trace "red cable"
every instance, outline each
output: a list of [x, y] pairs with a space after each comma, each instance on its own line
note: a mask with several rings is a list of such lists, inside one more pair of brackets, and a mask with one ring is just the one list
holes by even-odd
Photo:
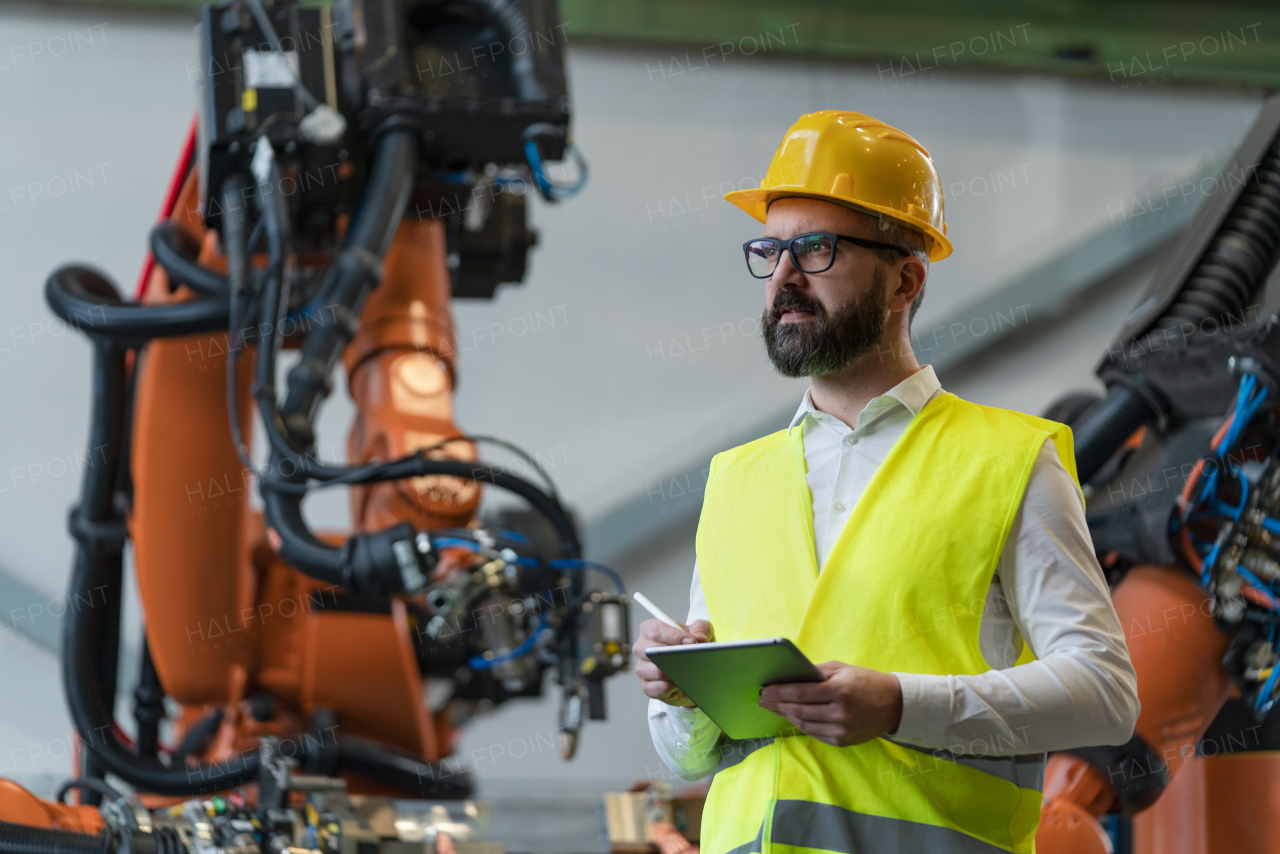
[[[1188, 527], [1185, 521], [1190, 509], [1191, 497], [1203, 471], [1207, 458], [1200, 458], [1195, 464], [1182, 490], [1177, 502], [1182, 513], [1183, 523], [1180, 532], [1180, 540], [1187, 562], [1200, 574], [1203, 568], [1203, 559], [1196, 551], [1190, 540]], [[1234, 419], [1234, 414], [1227, 417], [1210, 442], [1212, 449], [1216, 451]]]
[[[198, 116], [192, 120], [182, 151], [175, 169], [157, 222], [164, 222], [171, 216], [184, 183], [191, 168], [194, 157], [198, 125]], [[134, 295], [135, 302], [141, 300], [155, 263], [151, 253], [148, 249]]]

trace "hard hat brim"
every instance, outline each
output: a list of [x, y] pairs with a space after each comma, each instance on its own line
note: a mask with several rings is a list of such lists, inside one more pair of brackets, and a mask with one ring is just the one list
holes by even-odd
[[864, 203], [827, 194], [779, 189], [755, 188], [735, 191], [725, 194], [724, 199], [737, 206], [761, 223], [765, 222], [768, 205], [775, 199], [783, 197], [800, 197], [826, 201], [847, 207], [855, 205], [865, 209], [882, 213], [928, 235], [932, 240], [929, 258], [933, 262], [949, 257], [953, 250], [952, 242], [934, 227], [920, 220], [903, 216], [897, 211], [881, 206]]

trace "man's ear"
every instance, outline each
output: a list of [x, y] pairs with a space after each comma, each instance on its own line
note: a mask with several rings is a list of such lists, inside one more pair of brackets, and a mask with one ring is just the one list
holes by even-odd
[[[897, 262], [896, 269], [898, 286], [895, 290], [894, 297], [905, 296], [905, 304], [908, 308], [922, 290], [927, 276], [927, 270], [922, 262], [913, 255], [908, 255]], [[904, 288], [909, 292], [904, 294]]]
[[887, 264], [881, 269], [884, 276], [884, 285], [887, 292], [884, 297], [886, 308], [895, 313], [907, 310], [915, 296], [908, 296], [904, 290], [911, 287], [912, 278], [903, 261], [899, 261], [892, 264]]

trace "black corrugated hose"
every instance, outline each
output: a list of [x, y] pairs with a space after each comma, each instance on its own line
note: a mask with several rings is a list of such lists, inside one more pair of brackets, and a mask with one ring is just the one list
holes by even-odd
[[166, 767], [156, 757], [138, 756], [117, 737], [113, 715], [114, 693], [109, 691], [98, 663], [99, 647], [120, 607], [120, 587], [109, 583], [111, 559], [123, 549], [125, 536], [114, 506], [115, 484], [128, 433], [125, 428], [125, 348], [110, 340], [96, 339], [94, 353], [93, 397], [89, 446], [101, 450], [102, 464], [85, 467], [80, 505], [74, 510], [72, 528], [78, 542], [69, 595], [72, 601], [95, 601], [95, 595], [106, 600], [101, 606], [80, 609], [75, 619], [64, 620], [63, 663], [64, 688], [71, 716], [86, 749], [103, 768], [142, 791], [181, 796], [221, 791], [255, 780], [258, 762], [256, 751], [219, 764]]
[[55, 314], [69, 325], [91, 336], [138, 342], [161, 337], [174, 337], [225, 330], [228, 324], [229, 300], [216, 298], [162, 305], [126, 304], [121, 300], [115, 287], [102, 273], [87, 266], [73, 264], [62, 267], [50, 275], [45, 288], [46, 301]]
[[59, 829], [43, 828], [0, 820], [0, 854], [112, 854], [115, 848], [113, 838], [107, 833], [92, 835]]
[[[257, 397], [272, 444], [271, 469], [283, 473], [296, 472], [294, 478], [283, 478], [305, 484], [306, 478], [294, 462], [299, 453], [285, 444], [291, 441], [311, 445], [311, 423], [317, 408], [330, 389], [329, 377], [338, 357], [354, 335], [357, 317], [368, 294], [381, 278], [381, 260], [392, 242], [411, 192], [418, 151], [417, 135], [408, 128], [388, 131], [380, 139], [360, 209], [333, 267], [334, 271], [320, 298], [337, 320], [319, 325], [308, 333], [299, 363], [290, 371], [285, 405], [277, 410], [274, 383], [275, 342], [264, 341], [259, 353]], [[414, 537], [413, 527], [407, 523], [382, 532], [352, 536], [341, 549], [324, 542], [307, 527], [301, 510], [302, 494], [263, 489], [265, 522], [280, 535], [279, 553], [286, 562], [316, 578], [341, 585], [356, 595], [389, 595], [404, 589], [395, 560], [390, 554], [391, 542]], [[287, 223], [266, 210], [268, 240], [288, 245]], [[262, 323], [275, 324], [277, 295], [264, 300]]]
[[393, 785], [427, 799], [461, 799], [470, 797], [473, 792], [473, 783], [470, 775], [458, 768], [450, 771], [446, 765], [428, 765], [416, 756], [389, 746], [356, 737], [346, 737], [337, 741], [336, 761], [338, 770], [364, 775]]
[[[1274, 141], [1256, 170], [1254, 181], [1245, 188], [1170, 308], [1154, 323], [1152, 331], [1128, 344], [1138, 350], [1160, 349], [1168, 328], [1201, 328], [1210, 321], [1219, 325], [1241, 316], [1263, 282], [1280, 240], [1280, 138]], [[1141, 394], [1126, 386], [1113, 385], [1105, 401], [1074, 430], [1077, 469], [1080, 482], [1085, 483], [1137, 429], [1159, 415]]]
[[227, 277], [198, 263], [200, 246], [193, 234], [179, 223], [162, 221], [153, 228], [150, 238], [150, 246], [153, 257], [165, 272], [173, 286], [184, 284], [198, 291], [208, 294], [225, 296], [229, 289]]

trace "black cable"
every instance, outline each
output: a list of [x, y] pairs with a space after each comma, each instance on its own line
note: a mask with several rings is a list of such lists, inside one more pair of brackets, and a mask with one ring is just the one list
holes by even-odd
[[148, 642], [144, 633], [141, 655], [140, 673], [137, 687], [134, 693], [134, 716], [137, 728], [136, 742], [138, 755], [157, 757], [160, 747], [159, 740], [160, 726], [165, 718], [165, 691], [157, 673]]
[[88, 790], [114, 801], [122, 799], [123, 795], [104, 781], [96, 778], [77, 778], [64, 781], [60, 786], [55, 795], [55, 801], [59, 803], [65, 803], [66, 795], [73, 789], [79, 789]]
[[[163, 222], [153, 228], [150, 238], [150, 245], [153, 257], [165, 272], [172, 286], [186, 285], [209, 296], [225, 297], [230, 289], [229, 276], [202, 265], [197, 261], [201, 246], [192, 233], [178, 222]], [[295, 288], [289, 302], [290, 311], [304, 308], [314, 294], [306, 288]], [[256, 222], [247, 242], [247, 254], [252, 255], [265, 233], [265, 221], [260, 218]], [[250, 279], [258, 279], [265, 271], [250, 269], [247, 274]], [[227, 227], [223, 226], [224, 252]], [[244, 225], [242, 220], [235, 225], [242, 229]], [[228, 213], [228, 219], [236, 219]], [[238, 198], [237, 205], [243, 200]]]
[[[103, 602], [98, 607], [104, 612], [96, 654], [97, 659], [96, 666], [102, 675], [101, 690], [102, 695], [109, 698], [113, 709], [118, 687], [120, 633], [122, 614], [123, 554], [114, 551], [99, 558], [103, 565], [98, 585]], [[80, 776], [89, 779], [103, 779], [110, 770], [97, 754], [87, 750], [82, 757]], [[84, 803], [97, 806], [100, 802], [100, 796], [94, 792], [86, 792], [81, 796]]]
[[[547, 493], [558, 501], [559, 495], [549, 475], [527, 453], [510, 443], [489, 437], [461, 435], [417, 449], [412, 453], [389, 461], [379, 461], [357, 466], [330, 465], [309, 459], [298, 470], [318, 482], [313, 485], [273, 479], [269, 488], [300, 494], [314, 490], [332, 487], [374, 483], [419, 476], [420, 465], [437, 459], [425, 456], [430, 452], [459, 441], [490, 442], [506, 447], [528, 462], [538, 473], [545, 483]], [[500, 466], [478, 461], [451, 460], [473, 466], [498, 470]]]
[[[305, 483], [306, 455], [291, 447], [296, 435], [308, 449], [313, 444], [312, 425], [317, 407], [330, 390], [329, 377], [336, 361], [357, 330], [356, 318], [369, 291], [381, 280], [381, 258], [390, 245], [407, 204], [417, 160], [418, 142], [416, 134], [408, 130], [391, 130], [380, 137], [361, 207], [327, 278], [321, 298], [334, 310], [335, 322], [311, 329], [304, 343], [301, 361], [289, 372], [289, 389], [278, 419], [264, 417], [264, 425], [273, 449], [270, 467], [286, 481]], [[268, 526], [280, 537], [278, 552], [287, 563], [315, 578], [340, 585], [355, 595], [385, 596], [403, 589], [400, 543], [409, 541], [409, 549], [416, 555], [413, 527], [407, 523], [383, 531], [354, 535], [339, 549], [319, 539], [307, 526], [301, 511], [302, 495], [263, 488], [264, 510]], [[276, 406], [264, 365], [274, 366], [274, 347], [260, 347], [258, 400], [264, 410]], [[272, 223], [268, 217], [268, 240], [272, 239]]]
[[[442, 475], [489, 483], [506, 490], [526, 500], [554, 526], [561, 540], [563, 557], [575, 559], [581, 558], [581, 546], [573, 523], [567, 512], [557, 500], [523, 478], [510, 474], [495, 466], [455, 460], [434, 460], [421, 457], [410, 457], [393, 467], [384, 467], [358, 478], [353, 477], [343, 482], [354, 485], [415, 477]], [[269, 496], [292, 495], [298, 500], [308, 491], [307, 485], [278, 478], [263, 478], [260, 484], [265, 502]]]
[[[518, 38], [532, 38], [532, 31], [525, 9], [525, 4], [506, 0], [464, 0], [465, 4], [481, 10], [497, 28], [508, 45]], [[511, 52], [511, 65], [512, 79], [520, 98], [525, 101], [548, 100], [548, 96], [538, 77], [533, 49], [519, 53]]]
[[497, 437], [485, 435], [464, 435], [443, 440], [434, 445], [422, 448], [420, 452], [425, 453], [444, 447], [450, 443], [457, 441], [466, 441], [474, 443], [488, 443], [504, 448], [526, 462], [539, 476], [543, 481], [549, 495], [559, 502], [560, 498], [556, 485], [549, 474], [534, 457], [526, 451], [510, 441]]
[[[256, 198], [267, 242], [269, 259], [259, 319], [259, 330], [266, 330], [265, 337], [260, 334], [254, 395], [268, 435], [283, 455], [304, 455], [309, 441], [300, 442], [290, 434], [277, 400], [275, 385], [276, 356], [283, 340], [282, 328], [287, 312], [293, 275], [292, 234], [286, 200], [281, 193], [273, 192], [266, 195], [257, 193]], [[281, 179], [278, 163], [272, 157], [267, 181], [270, 186], [279, 186]]]
[[[110, 594], [103, 606], [81, 609], [74, 618], [63, 621], [63, 686], [73, 722], [88, 754], [103, 768], [139, 790], [168, 795], [186, 796], [219, 791], [250, 782], [256, 778], [258, 759], [256, 752], [213, 764], [166, 767], [155, 758], [136, 755], [119, 739], [114, 722], [114, 695], [109, 695], [100, 663], [101, 647], [119, 602], [118, 589], [110, 591], [111, 555], [122, 552], [124, 541], [82, 536], [78, 541], [68, 601], [91, 601], [101, 597], [105, 585]], [[81, 529], [108, 526], [119, 521], [113, 500], [125, 434], [126, 377], [124, 349], [108, 339], [96, 339], [94, 353], [93, 401], [88, 446], [101, 451], [101, 462], [84, 468], [81, 501], [75, 513]]]
[[[240, 427], [238, 394], [236, 380], [237, 363], [246, 344], [240, 312], [247, 299], [249, 258], [244, 233], [244, 219], [229, 215], [223, 216], [222, 227], [223, 244], [228, 263], [229, 309], [226, 392], [229, 424], [235, 450], [246, 471], [256, 472]], [[238, 205], [252, 184], [247, 175], [236, 173], [225, 178], [221, 190], [222, 202], [225, 210], [233, 210], [227, 205]], [[250, 244], [255, 240], [252, 235], [247, 239]]]
[[206, 749], [215, 736], [225, 717], [225, 710], [221, 707], [216, 707], [190, 727], [184, 735], [181, 741], [175, 749], [172, 758], [173, 762], [180, 764], [190, 755], [197, 754]]
[[339, 770], [365, 775], [414, 793], [416, 797], [431, 799], [463, 799], [471, 796], [474, 782], [460, 768], [451, 770], [442, 764], [431, 764], [410, 753], [356, 737], [347, 736], [337, 740], [337, 765]]
[[1079, 424], [1072, 428], [1075, 446], [1075, 457], [1079, 483], [1086, 484], [1092, 477], [1133, 433], [1157, 415], [1148, 402], [1126, 386], [1117, 386], [1110, 391], [1106, 399], [1099, 405]]
[[265, 231], [265, 222], [260, 218], [255, 224], [253, 229], [250, 234], [247, 245], [247, 252], [250, 256], [257, 250]]
[[47, 280], [45, 290], [46, 301], [57, 316], [68, 324], [94, 337], [115, 339], [128, 342], [139, 342], [155, 338], [174, 337], [222, 330], [227, 327], [228, 307], [226, 299], [207, 299], [164, 305], [125, 304], [108, 278], [97, 270], [79, 265], [68, 265], [53, 272]]
[[114, 849], [113, 838], [108, 834], [91, 835], [66, 830], [38, 827], [0, 820], [0, 854], [110, 854]]
[[[153, 257], [165, 272], [173, 288], [181, 284], [210, 295], [225, 296], [229, 288], [227, 277], [198, 263], [199, 243], [191, 232], [179, 223], [163, 222], [153, 228], [150, 237], [150, 246]], [[227, 217], [235, 218], [228, 212]]]
[[[331, 265], [318, 298], [332, 314], [332, 320], [313, 329], [307, 336], [299, 362], [289, 373], [287, 394], [282, 409], [290, 428], [300, 435], [308, 434], [319, 406], [331, 390], [330, 377], [334, 366], [358, 328], [357, 318], [368, 294], [382, 279], [381, 261], [391, 244], [412, 190], [418, 150], [417, 135], [405, 129], [386, 132], [379, 140], [372, 168], [357, 215], [349, 230], [343, 247]], [[272, 442], [279, 450], [280, 442]]]
[[[393, 460], [352, 467], [330, 466], [309, 461], [304, 471], [319, 482], [314, 485], [280, 484], [279, 488], [287, 491], [296, 486], [303, 490], [327, 488], [333, 486], [375, 482], [399, 478], [378, 476], [379, 471], [405, 464], [409, 464], [431, 452], [457, 442], [488, 443], [503, 447], [527, 463], [541, 478], [548, 494], [559, 502], [560, 496], [553, 480], [549, 474], [533, 456], [515, 444], [501, 438], [484, 435], [468, 435], [464, 434], [439, 441], [432, 445], [423, 447], [406, 456]], [[473, 463], [473, 465], [488, 465], [483, 463]]]

